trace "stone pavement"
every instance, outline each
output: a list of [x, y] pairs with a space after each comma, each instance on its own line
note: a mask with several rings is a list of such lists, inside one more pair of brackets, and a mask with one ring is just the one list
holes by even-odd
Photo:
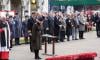
[[[79, 40], [73, 40], [72, 42], [72, 40], [68, 42], [65, 40], [65, 42], [56, 43], [56, 48], [55, 46], [56, 49], [56, 53], [55, 51], [56, 55], [62, 55], [77, 54], [87, 52], [97, 52], [98, 54], [97, 58], [94, 60], [100, 60], [100, 38], [97, 38], [96, 36], [96, 32], [95, 31], [91, 32], [93, 31], [85, 33], [85, 38], [87, 39]], [[10, 60], [35, 60], [34, 57], [34, 53], [32, 53], [31, 54], [29, 45], [21, 45], [19, 46], [14, 46], [10, 52]], [[51, 56], [42, 55], [44, 52], [44, 46], [43, 44], [42, 49], [40, 52], [40, 57], [43, 58], [42, 60], [46, 60], [44, 59], [46, 58]], [[52, 45], [50, 44], [48, 44], [48, 54], [51, 54], [52, 50]]]

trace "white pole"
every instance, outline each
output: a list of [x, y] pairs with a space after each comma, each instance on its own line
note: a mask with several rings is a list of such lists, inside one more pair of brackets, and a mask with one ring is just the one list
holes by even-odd
[[43, 8], [43, 12], [44, 12], [48, 13], [49, 7], [48, 0], [44, 0]]

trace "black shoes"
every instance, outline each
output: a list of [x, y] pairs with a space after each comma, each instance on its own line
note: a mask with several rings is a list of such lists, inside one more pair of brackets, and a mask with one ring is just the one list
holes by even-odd
[[97, 36], [97, 38], [100, 38], [100, 36]]
[[79, 40], [77, 39], [76, 39], [74, 40]]
[[71, 39], [74, 40], [78, 40], [76, 37], [75, 39]]
[[15, 46], [22, 45], [20, 44], [15, 44]]
[[82, 39], [86, 39], [84, 38], [79, 38]]
[[43, 59], [39, 57], [35, 57], [35, 59]]

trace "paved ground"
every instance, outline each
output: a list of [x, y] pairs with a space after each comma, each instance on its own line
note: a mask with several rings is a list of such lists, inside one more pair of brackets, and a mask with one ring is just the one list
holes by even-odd
[[[97, 52], [98, 54], [97, 58], [94, 60], [100, 60], [100, 38], [97, 38], [94, 30], [93, 32], [91, 32], [85, 33], [85, 38], [87, 39], [82, 40], [72, 41], [66, 42], [68, 41], [57, 43], [56, 44], [56, 55], [64, 55], [75, 54], [87, 52]], [[21, 46], [17, 46], [13, 47], [13, 48], [10, 53], [10, 60], [35, 60], [34, 57], [34, 53], [31, 53], [29, 47], [29, 45], [19, 45]], [[42, 55], [43, 52], [44, 54], [44, 46], [43, 44], [42, 49], [40, 52], [40, 55], [43, 59], [41, 60], [46, 60], [44, 59], [48, 57], [50, 56]], [[52, 46], [51, 44], [48, 44], [48, 54], [51, 54]]]

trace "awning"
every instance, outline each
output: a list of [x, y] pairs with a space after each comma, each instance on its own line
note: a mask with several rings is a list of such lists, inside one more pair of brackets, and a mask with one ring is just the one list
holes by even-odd
[[66, 6], [67, 5], [100, 5], [100, 0], [51, 0], [50, 3], [52, 5], [58, 6], [62, 5]]

